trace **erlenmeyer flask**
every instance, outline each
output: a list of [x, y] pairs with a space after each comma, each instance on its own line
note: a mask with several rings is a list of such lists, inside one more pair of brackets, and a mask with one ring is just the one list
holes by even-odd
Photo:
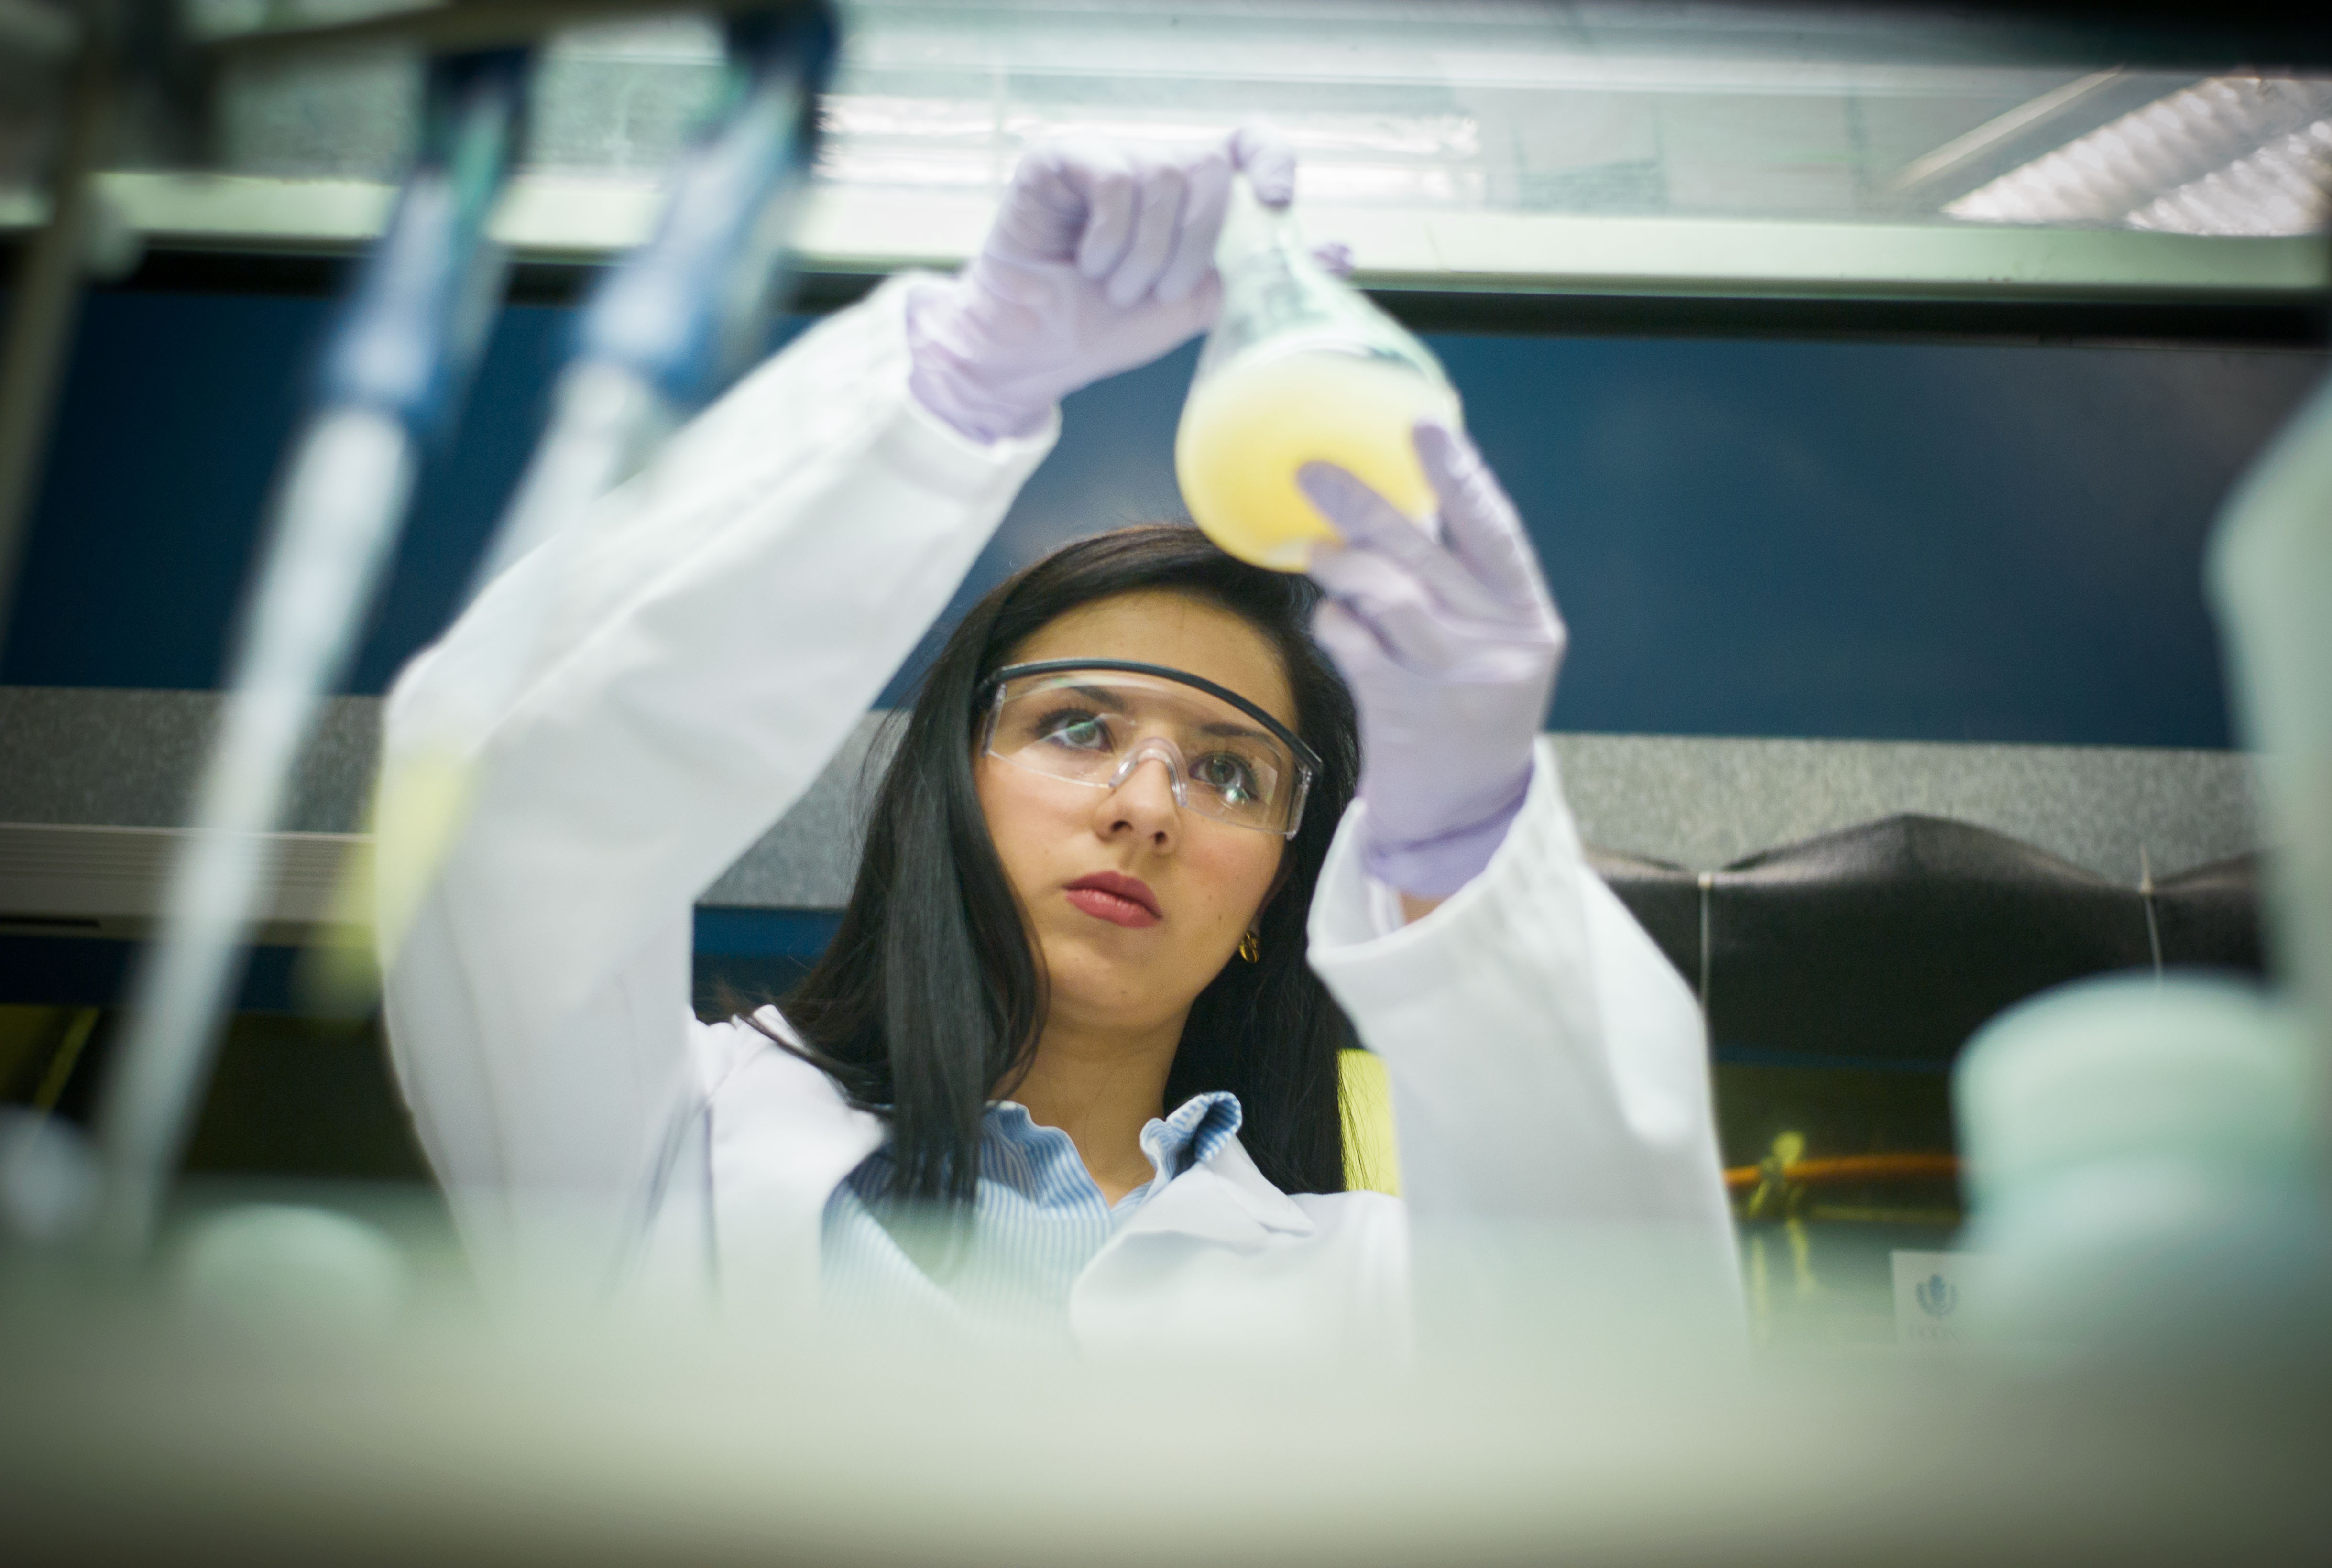
[[1199, 527], [1229, 554], [1259, 566], [1290, 572], [1305, 569], [1314, 542], [1339, 536], [1296, 486], [1296, 473], [1308, 462], [1329, 462], [1345, 467], [1420, 525], [1432, 516], [1437, 502], [1413, 451], [1412, 426], [1425, 417], [1458, 428], [1459, 400], [1429, 350], [1355, 290], [1327, 272], [1305, 251], [1288, 213], [1264, 208], [1238, 176], [1216, 257], [1224, 292], [1220, 314], [1203, 348], [1177, 433], [1176, 469], [1185, 503]]

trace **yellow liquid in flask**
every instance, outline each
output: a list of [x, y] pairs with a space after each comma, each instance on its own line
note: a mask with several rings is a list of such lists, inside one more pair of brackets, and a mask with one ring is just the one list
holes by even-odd
[[1256, 565], [1288, 572], [1305, 570], [1314, 543], [1341, 537], [1296, 485], [1298, 470], [1314, 462], [1332, 463], [1351, 472], [1420, 526], [1437, 509], [1437, 500], [1414, 451], [1412, 430], [1420, 418], [1458, 427], [1459, 403], [1447, 386], [1395, 361], [1333, 350], [1301, 350], [1235, 360], [1194, 387], [1182, 414], [1176, 442], [1176, 477], [1192, 519], [1226, 552]]

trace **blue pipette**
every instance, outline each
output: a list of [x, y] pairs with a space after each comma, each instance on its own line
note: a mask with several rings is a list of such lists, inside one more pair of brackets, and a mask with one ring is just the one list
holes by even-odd
[[552, 423], [482, 560], [475, 585], [480, 588], [573, 518], [636, 466], [674, 425], [721, 390], [759, 349], [789, 272], [783, 261], [815, 147], [814, 104], [833, 64], [836, 36], [828, 9], [821, 4], [732, 17], [727, 26], [729, 72], [722, 98], [670, 176], [668, 198], [655, 234], [608, 275], [582, 314], [573, 357], [557, 386]]
[[[687, 414], [712, 398], [759, 350], [787, 279], [785, 247], [808, 180], [815, 142], [815, 102], [835, 58], [836, 34], [828, 7], [819, 3], [736, 17], [728, 24], [730, 73], [722, 99], [670, 176], [668, 199], [655, 233], [609, 275], [583, 312], [573, 357], [555, 387], [552, 421], [481, 561], [473, 593], [588, 513], [595, 501], [633, 472]], [[384, 772], [377, 816], [374, 917], [381, 961], [393, 962], [405, 932], [467, 817], [473, 760], [492, 726], [523, 686], [559, 606], [562, 577], [540, 569], [506, 586], [497, 646], [474, 650], [462, 691], [431, 712], [426, 734], [415, 723]]]
[[133, 980], [129, 1031], [99, 1112], [103, 1240], [127, 1254], [142, 1251], [189, 1128], [273, 859], [269, 840], [321, 696], [339, 679], [409, 501], [420, 448], [449, 429], [501, 293], [504, 262], [485, 230], [522, 129], [527, 52], [502, 49], [443, 57], [427, 69], [422, 146], [383, 234], [363, 264], [322, 361], [313, 409], [293, 442], [237, 635], [222, 727], [197, 789], [191, 837], [171, 869], [159, 935], [142, 955]]

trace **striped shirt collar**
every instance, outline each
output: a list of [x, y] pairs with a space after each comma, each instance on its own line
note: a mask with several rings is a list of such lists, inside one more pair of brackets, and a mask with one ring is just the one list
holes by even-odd
[[[1140, 1145], [1153, 1168], [1153, 1179], [1128, 1198], [1139, 1200], [1153, 1195], [1180, 1173], [1214, 1157], [1238, 1133], [1243, 1123], [1243, 1110], [1236, 1095], [1226, 1090], [1194, 1095], [1165, 1117], [1149, 1119], [1139, 1136]], [[1009, 1100], [991, 1103], [987, 1114], [988, 1134], [1008, 1147], [1035, 1153], [1038, 1145], [1066, 1139], [1057, 1131], [1035, 1124], [1025, 1106]], [[1033, 1171], [1043, 1170], [1053, 1162], [1038, 1154], [1022, 1168]]]
[[1165, 1118], [1152, 1118], [1140, 1135], [1140, 1145], [1152, 1162], [1160, 1183], [1210, 1159], [1238, 1132], [1243, 1123], [1243, 1109], [1236, 1095], [1228, 1090], [1195, 1095]]

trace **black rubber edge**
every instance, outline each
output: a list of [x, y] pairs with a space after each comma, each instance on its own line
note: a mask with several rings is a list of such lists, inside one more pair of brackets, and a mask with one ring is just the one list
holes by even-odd
[[[1372, 291], [1372, 297], [1404, 324], [1419, 331], [1548, 336], [1601, 336], [1894, 339], [2213, 344], [2318, 349], [2332, 342], [2332, 300], [2182, 301], [2017, 300], [1590, 293], [1391, 288]], [[349, 261], [346, 256], [166, 249], [150, 252], [130, 276], [104, 287], [128, 292], [329, 296], [339, 292]], [[565, 304], [579, 301], [604, 270], [599, 264], [526, 262], [513, 267], [507, 295], [513, 303]], [[868, 272], [812, 272], [798, 279], [790, 308], [814, 313], [840, 309], [865, 296], [882, 279]]]

